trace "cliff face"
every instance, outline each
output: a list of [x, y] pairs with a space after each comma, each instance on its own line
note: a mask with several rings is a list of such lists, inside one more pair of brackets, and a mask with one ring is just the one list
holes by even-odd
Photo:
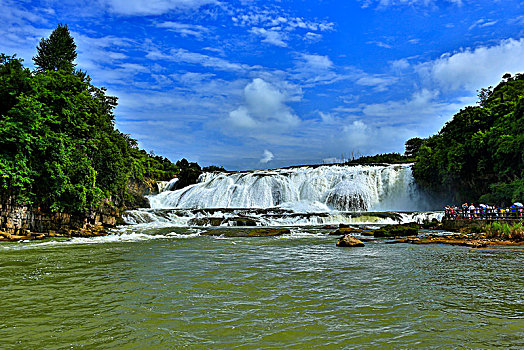
[[105, 203], [95, 210], [85, 214], [53, 213], [42, 212], [39, 208], [32, 208], [22, 204], [18, 203], [11, 198], [6, 198], [0, 202], [0, 239], [9, 240], [43, 238], [55, 235], [70, 236], [85, 236], [104, 235], [107, 229], [115, 227], [120, 217], [118, 210], [114, 209], [109, 205]]

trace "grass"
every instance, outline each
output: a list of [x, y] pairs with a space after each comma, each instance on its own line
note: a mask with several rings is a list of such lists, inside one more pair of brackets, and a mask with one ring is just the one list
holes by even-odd
[[484, 230], [486, 233], [487, 238], [493, 238], [513, 241], [517, 242], [524, 241], [524, 227], [521, 221], [512, 225], [505, 223], [494, 222], [484, 226]]

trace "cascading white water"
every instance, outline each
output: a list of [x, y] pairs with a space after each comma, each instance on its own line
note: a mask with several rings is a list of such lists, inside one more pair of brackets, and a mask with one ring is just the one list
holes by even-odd
[[313, 212], [337, 210], [344, 211], [365, 211], [369, 210], [386, 211], [408, 211], [429, 209], [423, 197], [419, 192], [411, 174], [411, 165], [401, 165], [367, 166], [337, 166], [299, 167], [295, 168], [231, 173], [204, 173], [197, 184], [175, 191], [165, 191], [149, 198], [152, 209], [175, 208], [264, 208], [279, 207], [299, 212]]

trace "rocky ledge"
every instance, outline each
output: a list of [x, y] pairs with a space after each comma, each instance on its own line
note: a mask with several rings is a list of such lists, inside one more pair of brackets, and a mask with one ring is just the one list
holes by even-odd
[[254, 227], [255, 228], [222, 228], [210, 229], [199, 234], [206, 236], [212, 236], [235, 237], [267, 237], [278, 236], [286, 234], [290, 234], [290, 230], [285, 228]]
[[62, 232], [60, 233], [51, 231], [43, 233], [35, 232], [29, 232], [13, 234], [6, 232], [0, 232], [0, 241], [9, 241], [13, 242], [20, 241], [25, 241], [42, 240], [50, 238], [62, 238], [83, 237], [87, 237], [106, 236], [108, 233], [106, 227], [95, 227], [79, 230], [70, 230], [67, 232]]

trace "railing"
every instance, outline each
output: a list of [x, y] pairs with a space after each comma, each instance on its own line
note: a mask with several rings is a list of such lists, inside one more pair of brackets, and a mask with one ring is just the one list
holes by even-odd
[[464, 220], [486, 220], [495, 221], [499, 220], [504, 221], [520, 221], [524, 220], [524, 213], [522, 209], [518, 208], [515, 212], [511, 211], [513, 209], [508, 209], [508, 211], [502, 212], [490, 212], [486, 211], [466, 212], [450, 212], [446, 211], [443, 219], [450, 220], [455, 220], [459, 219]]

